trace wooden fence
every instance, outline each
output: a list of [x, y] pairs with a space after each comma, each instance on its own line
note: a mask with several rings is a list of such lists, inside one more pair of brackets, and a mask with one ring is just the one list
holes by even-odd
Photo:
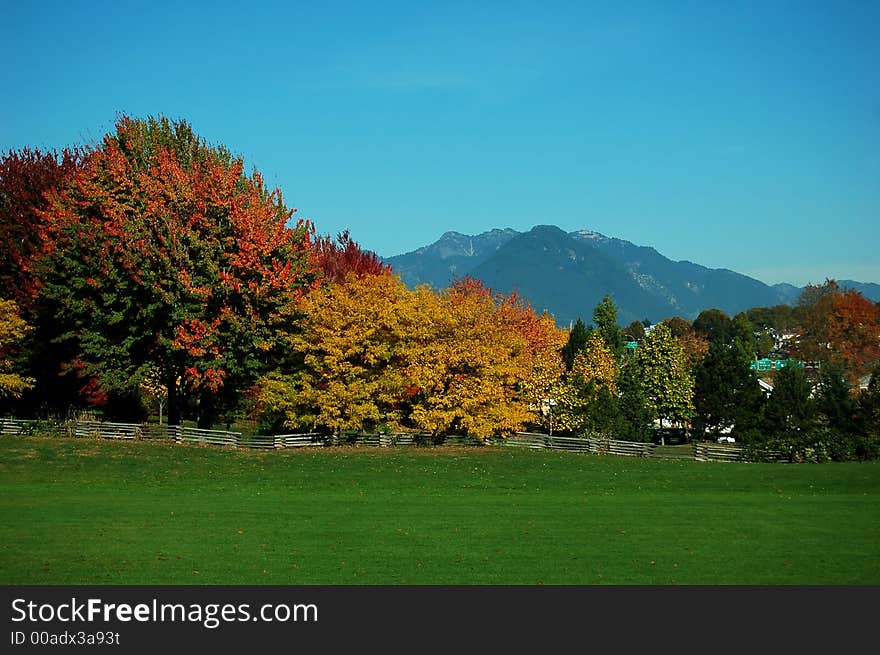
[[656, 445], [649, 443], [632, 442], [597, 438], [564, 437], [535, 433], [515, 433], [517, 434], [495, 442], [505, 446], [524, 447], [540, 449], [562, 450], [572, 452], [589, 452], [599, 454], [607, 454], [643, 457], [652, 457]]
[[694, 443], [694, 459], [698, 461], [746, 461], [744, 449], [739, 447], [727, 445], [722, 445], [707, 443]]
[[[270, 450], [341, 445], [378, 447], [459, 445], [464, 447], [481, 445], [519, 447], [635, 457], [662, 457], [655, 444], [588, 437], [566, 437], [539, 433], [521, 432], [502, 438], [491, 439], [481, 442], [471, 436], [457, 435], [438, 436], [415, 433], [381, 433], [348, 432], [332, 435], [314, 432], [273, 435], [244, 435], [238, 432], [152, 424], [135, 424], [80, 420], [63, 422], [31, 421], [0, 417], [0, 434], [26, 436], [35, 434], [60, 435], [78, 438], [94, 438], [124, 440], [154, 440], [228, 447]], [[745, 450], [741, 447], [708, 443], [693, 443], [693, 459], [700, 461], [749, 461]], [[789, 461], [780, 452], [777, 457], [770, 457], [770, 461]]]

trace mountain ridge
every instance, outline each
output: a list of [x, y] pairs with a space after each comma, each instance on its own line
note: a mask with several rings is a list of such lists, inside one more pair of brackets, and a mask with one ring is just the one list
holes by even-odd
[[[551, 313], [560, 325], [567, 325], [578, 318], [588, 318], [596, 305], [606, 293], [614, 299], [622, 324], [645, 319], [655, 322], [676, 315], [692, 320], [704, 309], [718, 308], [732, 315], [752, 307], [794, 303], [802, 289], [786, 283], [770, 285], [727, 268], [711, 268], [686, 260], [673, 261], [652, 247], [641, 245], [586, 229], [567, 232], [554, 225], [537, 225], [524, 233], [510, 228], [497, 228], [474, 236], [448, 230], [437, 241], [410, 252], [384, 259], [409, 287], [427, 284], [439, 289], [466, 275], [482, 280], [487, 286], [505, 293], [517, 292], [537, 310]], [[856, 289], [876, 302], [880, 299], [880, 285], [838, 279], [840, 286]]]

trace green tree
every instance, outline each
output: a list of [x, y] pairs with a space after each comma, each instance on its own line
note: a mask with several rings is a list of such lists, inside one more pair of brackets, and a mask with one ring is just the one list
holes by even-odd
[[781, 304], [771, 307], [757, 307], [750, 309], [746, 312], [747, 316], [752, 324], [759, 329], [771, 329], [779, 333], [783, 333], [791, 331], [796, 326], [795, 309], [788, 305]]
[[756, 353], [758, 357], [763, 358], [769, 357], [770, 354], [774, 351], [775, 343], [773, 336], [769, 328], [762, 328], [756, 340]]
[[755, 357], [756, 341], [754, 328], [751, 322], [745, 313], [738, 313], [732, 320], [730, 324], [730, 341], [733, 346], [738, 349], [744, 358], [748, 361], [752, 361]]
[[601, 434], [611, 438], [621, 438], [620, 435], [623, 431], [621, 427], [622, 419], [620, 411], [620, 400], [616, 393], [604, 385], [600, 385], [590, 394], [585, 414], [586, 418], [585, 427], [589, 432]]
[[695, 320], [692, 327], [693, 331], [703, 336], [711, 342], [716, 341], [726, 342], [730, 339], [731, 325], [731, 321], [726, 313], [718, 309], [709, 309], [701, 312]]
[[619, 438], [625, 440], [641, 442], [649, 442], [651, 438], [652, 414], [645, 394], [641, 384], [641, 373], [637, 361], [633, 361], [622, 368], [618, 383], [619, 396], [618, 401], [619, 420], [617, 426]]
[[662, 428], [665, 421], [674, 424], [683, 424], [689, 421], [693, 412], [693, 397], [694, 383], [690, 373], [687, 359], [681, 347], [673, 337], [668, 326], [660, 323], [652, 330], [638, 350], [637, 360], [641, 371], [640, 383], [653, 418], [659, 420]]
[[574, 362], [575, 358], [586, 346], [591, 330], [587, 328], [582, 319], [578, 318], [571, 330], [568, 337], [568, 340], [562, 350], [563, 359], [565, 363], [566, 369], [570, 371]]
[[880, 438], [880, 363], [875, 368], [869, 382], [867, 389], [862, 391], [859, 395], [856, 408], [856, 423], [859, 430], [863, 435], [873, 438]]
[[774, 378], [774, 387], [768, 400], [765, 413], [767, 429], [771, 435], [783, 435], [787, 433], [804, 431], [812, 425], [815, 415], [815, 403], [811, 397], [812, 387], [802, 367], [796, 364], [791, 364], [778, 371]]
[[601, 335], [606, 345], [616, 357], [621, 358], [625, 351], [625, 340], [623, 332], [617, 321], [618, 310], [610, 296], [606, 294], [594, 309], [593, 318], [596, 331]]
[[763, 395], [754, 372], [749, 368], [749, 361], [736, 345], [716, 341], [711, 344], [707, 355], [696, 368], [694, 400], [695, 411], [694, 428], [699, 435], [707, 431], [716, 433], [726, 428], [732, 428], [740, 432], [757, 426], [762, 409]]
[[856, 401], [852, 394], [852, 389], [846, 378], [843, 368], [838, 365], [830, 365], [823, 368], [819, 377], [818, 393], [816, 399], [817, 410], [826, 418], [830, 427], [845, 433], [852, 433], [856, 431]]

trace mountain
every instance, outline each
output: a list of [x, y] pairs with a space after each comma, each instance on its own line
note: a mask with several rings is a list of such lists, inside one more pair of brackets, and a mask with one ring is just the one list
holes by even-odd
[[470, 236], [455, 232], [445, 232], [437, 242], [409, 253], [385, 259], [411, 288], [426, 283], [438, 289], [446, 287], [457, 277], [462, 277], [491, 256], [501, 247], [521, 233], [511, 229], [497, 229], [475, 236]]
[[[880, 284], [870, 283], [864, 283], [851, 280], [842, 279], [836, 280], [839, 286], [844, 289], [852, 289], [859, 292], [866, 298], [874, 302], [880, 302]], [[777, 291], [779, 303], [792, 305], [797, 303], [800, 296], [803, 291], [803, 287], [799, 287], [789, 284], [782, 283], [773, 285], [773, 289]]]
[[792, 305], [796, 303], [803, 289], [800, 287], [786, 283], [782, 283], [776, 284], [771, 287], [776, 291], [778, 299], [778, 304], [783, 304]]
[[[546, 310], [555, 317], [559, 325], [566, 326], [579, 317], [589, 322], [594, 308], [605, 294], [610, 294], [619, 310], [618, 318], [621, 324], [644, 319], [654, 322], [676, 315], [692, 320], [704, 309], [718, 308], [732, 315], [756, 306], [769, 306], [794, 303], [802, 289], [784, 284], [772, 286], [727, 269], [712, 269], [687, 261], [673, 261], [651, 248], [586, 230], [566, 232], [552, 225], [539, 225], [525, 233], [510, 229], [496, 230], [473, 236], [448, 231], [435, 243], [412, 252], [385, 259], [410, 287], [426, 283], [438, 289], [448, 286], [455, 278], [467, 275], [480, 279], [489, 287], [507, 293], [517, 291], [539, 311]], [[880, 285], [841, 281], [841, 285], [858, 289], [868, 297], [880, 297]]]
[[870, 283], [865, 283], [849, 280], [836, 280], [841, 287], [849, 289], [853, 289], [874, 302], [880, 302], [880, 284]]

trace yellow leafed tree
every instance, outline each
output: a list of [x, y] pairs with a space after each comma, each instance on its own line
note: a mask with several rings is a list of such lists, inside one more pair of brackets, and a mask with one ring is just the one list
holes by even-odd
[[299, 370], [267, 376], [260, 383], [259, 404], [264, 414], [283, 415], [287, 426], [347, 430], [389, 428], [411, 428], [435, 433], [463, 432], [480, 438], [517, 431], [534, 418], [534, 401], [542, 387], [548, 389], [563, 368], [560, 352], [565, 337], [548, 317], [537, 317], [531, 309], [516, 299], [494, 294], [473, 280], [465, 280], [438, 294], [426, 286], [411, 291], [397, 278], [385, 274], [348, 278], [344, 284], [333, 284], [312, 292], [302, 304], [302, 330], [288, 339]]
[[35, 380], [16, 372], [13, 357], [13, 353], [30, 329], [26, 322], [20, 316], [17, 304], [11, 300], [0, 299], [0, 397], [20, 398], [23, 392], [33, 387]]
[[425, 305], [422, 317], [429, 327], [430, 338], [413, 341], [406, 377], [417, 392], [412, 399], [412, 421], [419, 428], [435, 433], [462, 431], [482, 439], [493, 435], [510, 433], [520, 429], [533, 417], [528, 398], [522, 392], [523, 384], [532, 378], [535, 362], [532, 344], [526, 331], [514, 320], [519, 312], [529, 310], [491, 292], [475, 280], [465, 279], [458, 282]]
[[289, 427], [317, 427], [338, 430], [374, 429], [383, 423], [396, 428], [400, 422], [399, 402], [405, 387], [399, 364], [403, 342], [407, 339], [415, 313], [414, 296], [398, 278], [384, 275], [351, 276], [344, 284], [331, 284], [311, 292], [300, 305], [303, 319], [296, 332], [289, 335], [289, 345], [298, 369], [291, 373], [278, 372], [264, 378], [260, 383], [259, 404], [264, 413], [283, 415]]

